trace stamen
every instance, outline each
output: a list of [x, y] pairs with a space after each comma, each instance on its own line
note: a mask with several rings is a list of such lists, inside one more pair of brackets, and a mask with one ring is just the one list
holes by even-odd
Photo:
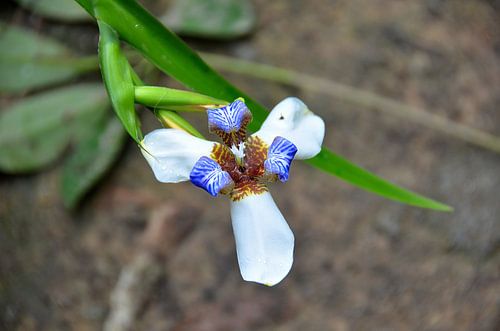
[[245, 155], [244, 151], [245, 147], [244, 143], [241, 143], [237, 146], [233, 145], [231, 148], [231, 152], [232, 151], [238, 165], [242, 167], [244, 166], [244, 159]]

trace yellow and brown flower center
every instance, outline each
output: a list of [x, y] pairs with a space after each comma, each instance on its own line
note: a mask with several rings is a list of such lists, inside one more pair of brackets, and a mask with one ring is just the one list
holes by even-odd
[[210, 155], [212, 159], [216, 161], [224, 171], [228, 172], [234, 182], [234, 187], [229, 195], [233, 201], [237, 201], [248, 195], [255, 194], [260, 194], [267, 191], [267, 187], [262, 181], [265, 174], [264, 162], [267, 156], [268, 147], [266, 143], [258, 137], [249, 137], [245, 142], [245, 147], [244, 151], [245, 155], [242, 163], [238, 163], [233, 153], [227, 146], [220, 144], [215, 144]]

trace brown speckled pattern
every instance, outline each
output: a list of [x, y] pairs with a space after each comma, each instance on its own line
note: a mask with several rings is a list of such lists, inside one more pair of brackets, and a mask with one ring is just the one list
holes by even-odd
[[234, 182], [234, 189], [229, 192], [229, 196], [233, 201], [237, 201], [250, 194], [260, 194], [267, 191], [267, 187], [263, 182], [263, 176], [265, 175], [264, 162], [267, 156], [268, 145], [258, 137], [249, 137], [245, 142], [245, 156], [243, 162], [238, 163], [233, 153], [227, 146], [220, 144], [215, 144], [210, 156], [217, 161], [223, 170], [229, 173]]

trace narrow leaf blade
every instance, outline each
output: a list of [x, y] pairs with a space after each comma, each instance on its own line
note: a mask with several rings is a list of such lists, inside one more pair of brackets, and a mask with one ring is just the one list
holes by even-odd
[[305, 161], [316, 167], [345, 181], [371, 192], [378, 194], [387, 198], [411, 205], [431, 209], [443, 211], [451, 211], [454, 209], [449, 206], [402, 188], [383, 179], [356, 165], [344, 158], [332, 152], [327, 149], [323, 148], [321, 152], [315, 158]]

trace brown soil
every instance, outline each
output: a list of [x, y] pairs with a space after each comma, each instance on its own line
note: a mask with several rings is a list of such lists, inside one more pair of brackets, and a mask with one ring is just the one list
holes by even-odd
[[[212, 197], [188, 183], [171, 185], [157, 183], [138, 149], [131, 143], [112, 171], [78, 211], [71, 213], [64, 209], [58, 194], [59, 165], [35, 176], [2, 176], [0, 184], [0, 330], [100, 330], [114, 309], [109, 300], [122, 271], [150, 251], [155, 258], [151, 260], [155, 273], [142, 269], [145, 288], [140, 286], [132, 330], [475, 330], [500, 331], [500, 156], [443, 136], [416, 125], [357, 108], [322, 96], [239, 76], [227, 75], [229, 79], [269, 107], [288, 95], [300, 96], [327, 124], [326, 146], [392, 181], [455, 206], [455, 213], [439, 213], [401, 205], [359, 190], [297, 161], [293, 166], [289, 183], [274, 185], [270, 190], [296, 235], [295, 263], [289, 277], [272, 289], [243, 281], [239, 275], [227, 199]], [[500, 136], [500, 16], [498, 1], [436, 0], [414, 1], [367, 0], [255, 1], [260, 22], [255, 35], [240, 41], [214, 44], [191, 40], [193, 46], [286, 67], [373, 91], [428, 110]], [[174, 210], [175, 220], [164, 223], [159, 239], [148, 233], [154, 213], [166, 206]], [[82, 32], [88, 45], [78, 49], [93, 51], [96, 31], [93, 27], [66, 26], [71, 35]], [[48, 22], [41, 28], [64, 40], [65, 34]], [[145, 115], [145, 131], [157, 126], [155, 120]], [[39, 22], [22, 13], [27, 25], [37, 27]], [[205, 127], [204, 119], [198, 119], [198, 127]]]

